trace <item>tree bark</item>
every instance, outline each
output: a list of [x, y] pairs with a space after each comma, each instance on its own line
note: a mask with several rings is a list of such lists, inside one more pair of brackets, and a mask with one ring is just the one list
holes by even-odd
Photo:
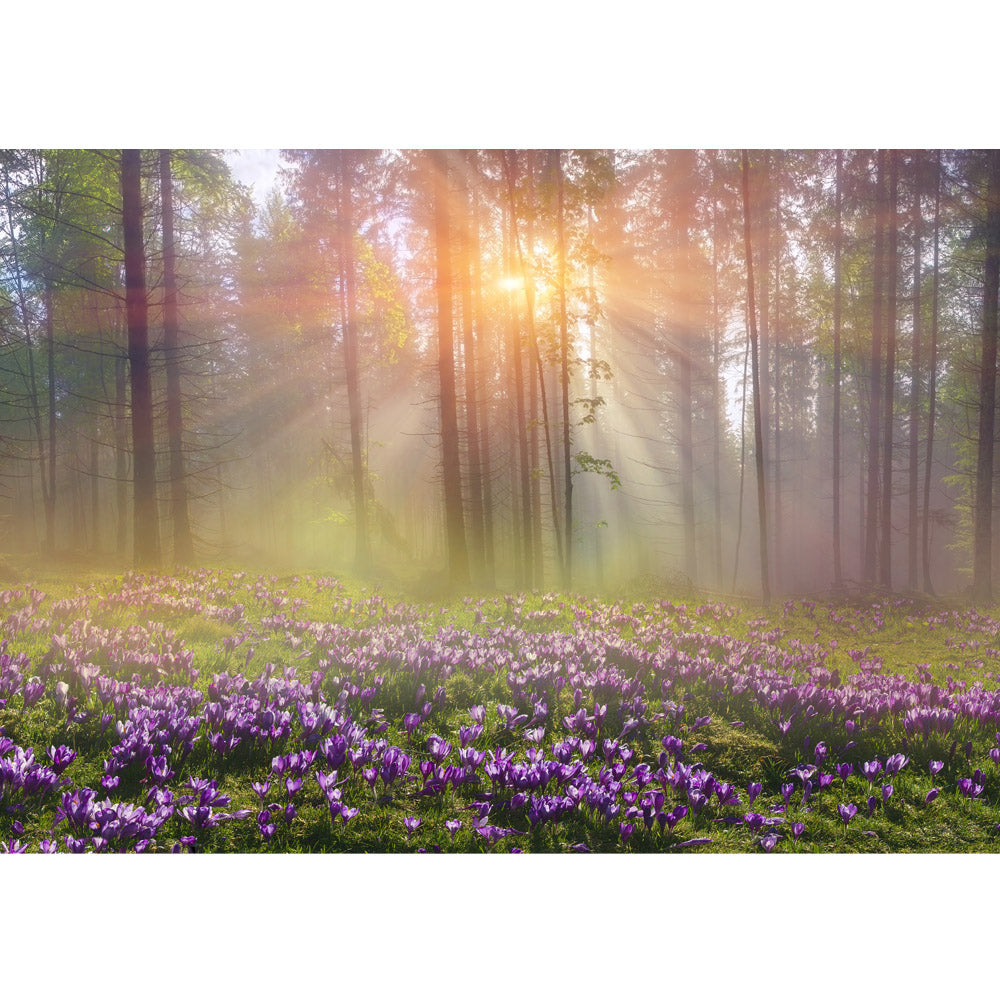
[[160, 149], [159, 156], [163, 245], [163, 277], [164, 285], [163, 326], [167, 397], [166, 405], [174, 563], [184, 565], [194, 564], [194, 554], [189, 512], [183, 448], [183, 423], [180, 375], [178, 310], [171, 154], [169, 149]]
[[155, 462], [150, 361], [148, 339], [148, 306], [145, 279], [145, 256], [142, 231], [141, 150], [121, 150], [121, 181], [123, 204], [124, 255], [133, 452], [134, 517], [134, 562], [137, 568], [153, 568], [159, 561], [156, 501]]
[[[512, 360], [511, 373], [514, 384], [514, 434], [517, 445], [517, 460], [520, 495], [519, 511], [515, 511], [515, 521], [519, 523], [522, 558], [518, 580], [521, 585], [532, 586], [534, 577], [534, 557], [531, 500], [531, 467], [529, 463], [529, 454], [524, 384], [522, 339], [517, 318], [517, 298], [512, 285], [508, 285], [508, 353]], [[508, 279], [512, 279], [516, 272], [514, 241], [514, 216], [516, 209], [513, 193], [517, 167], [516, 152], [510, 151], [508, 164], [508, 152], [501, 153], [503, 167], [509, 191], [509, 197], [506, 201], [506, 216], [504, 256]]]
[[485, 381], [494, 348], [494, 336], [487, 322], [483, 298], [480, 238], [480, 212], [477, 188], [473, 183], [471, 191], [471, 278], [473, 290], [473, 316], [478, 348], [476, 369], [477, 379], [475, 384], [479, 415], [478, 422], [480, 446], [480, 479], [482, 484], [484, 581], [491, 588], [495, 582], [495, 535], [492, 467], [490, 394], [485, 391]]
[[834, 577], [834, 586], [839, 589], [843, 586], [843, 576], [841, 556], [841, 371], [842, 364], [841, 349], [842, 301], [841, 293], [843, 232], [842, 223], [843, 175], [843, 151], [838, 149], [836, 155], [835, 224], [834, 251], [834, 291], [833, 314], [834, 338], [833, 421], [833, 514], [832, 518]]
[[[355, 571], [364, 575], [371, 567], [371, 555], [366, 486], [367, 472], [364, 459], [362, 433], [362, 412], [358, 355], [356, 265], [354, 248], [353, 197], [353, 156], [351, 150], [341, 150], [339, 157], [339, 173], [340, 257], [341, 279], [345, 308], [343, 318], [343, 345], [348, 401], [352, 465], [352, 478], [355, 518]], [[450, 332], [450, 297], [447, 305], [449, 309], [448, 319]], [[453, 381], [454, 373], [452, 360], [451, 377]], [[445, 289], [449, 297], [451, 289]]]
[[750, 218], [749, 182], [750, 170], [748, 152], [742, 150], [742, 183], [744, 222], [744, 237], [751, 353], [752, 389], [754, 404], [754, 425], [755, 459], [758, 505], [759, 544], [762, 600], [765, 605], [771, 602], [768, 560], [765, 470], [763, 459], [763, 430], [762, 426], [760, 366], [758, 352], [758, 339], [754, 290], [752, 244]]
[[992, 580], [991, 571], [994, 441], [997, 366], [998, 298], [1000, 291], [1000, 150], [990, 150], [989, 155], [989, 172], [987, 204], [980, 381], [979, 426], [976, 473], [972, 598], [979, 603], [992, 603]]
[[888, 191], [885, 217], [888, 237], [883, 269], [885, 278], [886, 346], [885, 386], [883, 401], [882, 490], [880, 511], [881, 521], [879, 556], [879, 584], [886, 589], [891, 588], [892, 525], [891, 517], [892, 507], [894, 417], [898, 268], [898, 154], [894, 149], [887, 152], [889, 172]]
[[433, 174], [434, 198], [434, 233], [437, 291], [438, 364], [440, 402], [445, 519], [450, 581], [455, 586], [466, 586], [470, 581], [463, 508], [456, 392], [452, 298], [452, 268], [451, 263], [448, 153], [435, 149], [430, 157]]
[[695, 348], [698, 317], [694, 253], [692, 243], [694, 183], [696, 166], [694, 152], [678, 150], [673, 161], [678, 182], [675, 215], [677, 243], [676, 279], [673, 293], [675, 317], [675, 344], [674, 348], [679, 402], [678, 459], [685, 576], [693, 585], [698, 578], [697, 562], [694, 478], [693, 405], [692, 353]]
[[721, 449], [722, 418], [720, 400], [721, 362], [721, 331], [719, 289], [719, 259], [718, 204], [713, 199], [712, 208], [712, 410], [712, 454], [713, 476], [713, 550], [715, 569], [715, 586], [721, 590], [723, 583], [722, 539]]
[[46, 342], [48, 417], [47, 464], [47, 489], [43, 490], [45, 509], [46, 539], [45, 547], [50, 552], [55, 551], [56, 468], [56, 434], [57, 418], [55, 362], [54, 307], [53, 285], [50, 278], [46, 278], [44, 284]]
[[559, 302], [560, 367], [564, 493], [564, 527], [565, 547], [563, 583], [564, 588], [569, 589], [572, 584], [573, 522], [572, 435], [570, 420], [569, 391], [569, 352], [568, 339], [566, 241], [565, 232], [565, 183], [560, 150], [552, 150], [557, 188], [557, 243]]
[[127, 366], [125, 357], [115, 357], [115, 399], [112, 417], [115, 457], [116, 507], [116, 553], [120, 558], [125, 556], [128, 540], [128, 492], [127, 488], [128, 466], [128, 440], [126, 415], [127, 405]]
[[474, 268], [472, 231], [473, 223], [468, 174], [472, 167], [467, 155], [458, 174], [461, 197], [462, 223], [460, 232], [461, 264], [461, 307], [464, 365], [466, 436], [467, 442], [469, 493], [469, 531], [470, 565], [472, 577], [480, 583], [485, 575], [484, 512], [482, 466], [480, 442], [478, 390], [478, 367], [474, 320], [473, 297]]
[[935, 195], [932, 278], [931, 334], [928, 393], [928, 425], [926, 443], [923, 495], [922, 537], [921, 541], [923, 589], [929, 594], [934, 594], [930, 571], [929, 529], [930, 525], [930, 491], [933, 457], [933, 449], [935, 425], [938, 337], [939, 273], [941, 182], [941, 151], [937, 149], [935, 161]]
[[913, 244], [913, 337], [911, 361], [911, 388], [909, 422], [909, 500], [908, 523], [908, 588], [914, 592], [918, 585], [919, 477], [919, 422], [921, 401], [922, 353], [921, 283], [922, 275], [921, 259], [922, 253], [921, 166], [923, 162], [919, 154], [915, 154], [913, 160], [913, 182], [914, 186], [912, 206]]
[[884, 293], [883, 289], [884, 227], [883, 198], [885, 169], [885, 150], [878, 150], [874, 218], [875, 224], [873, 262], [873, 309], [870, 377], [866, 511], [864, 546], [863, 579], [868, 584], [875, 584], [878, 567], [878, 549], [879, 453], [881, 429], [883, 378], [882, 371], [882, 350]]

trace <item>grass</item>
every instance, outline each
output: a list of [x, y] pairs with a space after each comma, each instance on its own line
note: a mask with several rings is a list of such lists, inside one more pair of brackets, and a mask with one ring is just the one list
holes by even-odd
[[[955, 606], [884, 599], [869, 604], [792, 602], [767, 609], [649, 593], [618, 602], [554, 594], [490, 595], [419, 603], [363, 583], [299, 574], [277, 576], [209, 569], [151, 580], [96, 574], [54, 576], [27, 582], [7, 586], [1, 633], [11, 654], [25, 653], [35, 674], [54, 658], [53, 635], [142, 628], [155, 634], [155, 648], [189, 652], [199, 675], [193, 685], [207, 700], [213, 675], [242, 673], [250, 682], [266, 668], [278, 679], [289, 669], [306, 685], [315, 673], [319, 699], [348, 707], [359, 722], [376, 708], [387, 726], [381, 737], [411, 756], [409, 777], [389, 787], [343, 765], [342, 805], [359, 812], [348, 822], [332, 817], [326, 797], [309, 767], [286, 820], [284, 776], [271, 774], [274, 833], [266, 839], [252, 818], [200, 831], [191, 845], [204, 852], [274, 853], [442, 852], [571, 852], [668, 853], [692, 849], [716, 853], [759, 852], [765, 827], [751, 831], [748, 813], [767, 817], [781, 836], [772, 849], [784, 853], [997, 852], [1000, 778], [986, 751], [997, 744], [991, 730], [960, 718], [947, 736], [908, 740], [898, 715], [847, 732], [842, 721], [808, 719], [767, 710], [745, 693], [727, 688], [725, 665], [736, 647], [743, 662], [784, 671], [803, 683], [821, 669], [841, 684], [864, 667], [914, 683], [996, 686], [997, 622]], [[521, 762], [532, 745], [526, 722], [509, 731], [501, 722], [495, 706], [509, 704], [530, 715], [530, 693], [545, 699], [548, 710], [540, 745], [546, 752], [569, 735], [562, 720], [575, 712], [577, 685], [585, 691], [584, 708], [606, 701], [612, 737], [640, 698], [650, 718], [624, 741], [636, 754], [622, 773], [628, 787], [636, 765], [662, 766], [662, 738], [672, 732], [684, 741], [685, 759], [733, 786], [743, 801], [729, 810], [714, 802], [681, 818], [672, 830], [648, 829], [638, 816], [628, 837], [621, 830], [629, 800], [610, 822], [582, 806], [533, 828], [514, 788], [489, 798], [486, 781], [422, 796], [418, 764], [428, 759], [427, 736], [434, 732], [453, 744], [452, 763], [472, 706], [485, 705], [488, 714], [476, 748], [511, 751]], [[71, 721], [52, 696], [53, 680], [39, 703], [26, 708], [21, 695], [13, 692], [0, 712], [2, 734], [42, 760], [48, 747], [66, 744], [78, 754], [64, 774], [72, 787], [99, 789], [124, 711], [104, 727], [92, 692], [85, 721]], [[172, 755], [174, 793], [192, 776], [214, 780], [234, 809], [256, 815], [262, 806], [250, 784], [269, 776], [272, 758], [303, 748], [301, 725], [293, 709], [288, 735], [254, 747], [249, 739], [222, 757], [202, 737], [183, 761]], [[10, 794], [0, 805], [0, 840], [38, 845], [57, 826], [57, 796], [16, 809]], [[845, 785], [839, 777], [803, 802], [803, 783], [789, 773], [810, 763], [819, 742], [828, 744], [827, 773], [837, 761], [855, 766]], [[870, 816], [861, 763], [903, 751], [910, 758], [883, 804], [881, 775], [872, 791], [879, 799]], [[139, 762], [122, 770], [112, 801], [145, 803], [151, 781]], [[104, 672], [114, 668], [113, 647], [132, 640], [113, 638], [79, 645]], [[168, 850], [191, 830], [175, 814], [149, 849]], [[975, 801], [963, 797], [957, 783], [979, 767], [984, 788]], [[409, 733], [403, 719], [426, 700], [432, 715], [417, 732]], [[720, 668], [709, 678], [662, 665], [697, 661]], [[684, 706], [683, 720], [655, 717], [662, 700]], [[485, 800], [493, 839], [473, 829]], [[858, 806], [846, 831], [835, 808], [841, 802]], [[601, 746], [585, 767], [594, 779], [601, 770]], [[933, 759], [946, 765], [932, 780], [927, 765]], [[746, 787], [756, 781], [762, 789], [752, 805]], [[403, 820], [417, 816], [420, 827], [408, 833]], [[936, 801], [924, 803], [931, 786], [941, 788]], [[790, 831], [797, 821], [805, 826], [797, 840]], [[598, 666], [619, 680], [600, 680]], [[787, 805], [781, 787], [794, 783]], [[444, 824], [459, 819], [457, 832]]]

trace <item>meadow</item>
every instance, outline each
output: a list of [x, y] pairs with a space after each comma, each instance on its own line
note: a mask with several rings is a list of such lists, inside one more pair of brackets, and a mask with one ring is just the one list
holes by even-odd
[[617, 600], [546, 593], [477, 596], [427, 604], [343, 578], [205, 569], [158, 575], [45, 577], [0, 590], [0, 850], [9, 853], [489, 853], [740, 854], [996, 852], [1000, 846], [1000, 621], [971, 608], [891, 596], [862, 602], [789, 601], [768, 606], [665, 596], [652, 587]]

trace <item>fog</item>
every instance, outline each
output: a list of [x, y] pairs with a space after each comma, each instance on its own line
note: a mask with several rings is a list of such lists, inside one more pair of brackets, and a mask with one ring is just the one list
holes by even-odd
[[[653, 585], [710, 595], [762, 595], [759, 476], [765, 514], [768, 589], [774, 597], [886, 591], [962, 594], [971, 583], [988, 262], [989, 158], [978, 151], [755, 150], [744, 171], [739, 150], [308, 150], [250, 151], [241, 158], [205, 150], [141, 151], [144, 350], [128, 296], [120, 152], [6, 150], [0, 228], [0, 473], [3, 550], [9, 560], [152, 569], [190, 562], [357, 574], [428, 597], [464, 589], [612, 590]], [[136, 373], [146, 363], [150, 377], [154, 516], [138, 515]], [[751, 317], [758, 339], [758, 410], [752, 384]], [[183, 519], [190, 524], [193, 552], [177, 549]], [[176, 338], [170, 335], [171, 289], [176, 289]], [[749, 314], [748, 245], [756, 306]], [[754, 450], [754, 413], [761, 421], [761, 454]]]

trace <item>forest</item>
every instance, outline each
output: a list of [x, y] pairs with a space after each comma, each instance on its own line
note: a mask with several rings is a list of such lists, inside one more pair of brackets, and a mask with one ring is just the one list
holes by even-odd
[[240, 151], [15, 149], [0, 152], [0, 549], [9, 556], [111, 568], [222, 565], [330, 570], [391, 581], [428, 595], [449, 590], [604, 590], [640, 581], [752, 597], [874, 593], [966, 595], [988, 604], [999, 540], [994, 529], [998, 267], [1000, 263], [1000, 153], [989, 149], [547, 149], [379, 150], [281, 149], [273, 187], [260, 192], [237, 180]]

